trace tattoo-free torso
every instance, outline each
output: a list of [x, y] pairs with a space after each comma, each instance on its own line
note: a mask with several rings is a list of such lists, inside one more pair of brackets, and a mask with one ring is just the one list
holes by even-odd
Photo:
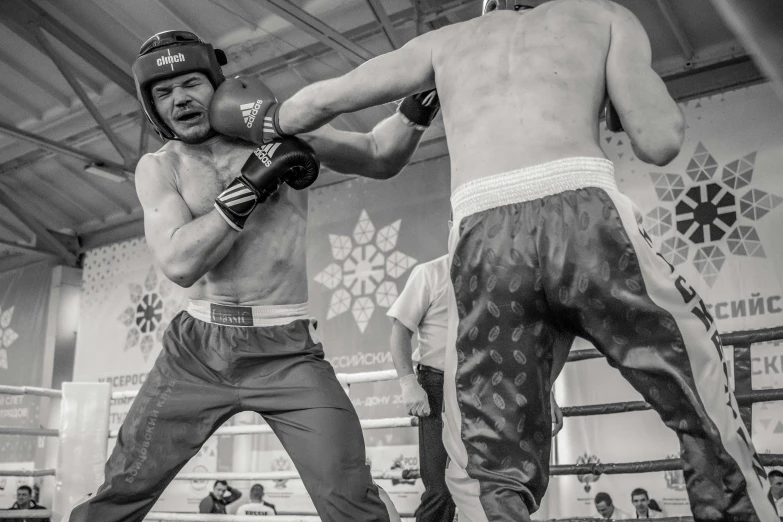
[[598, 143], [598, 118], [605, 91], [605, 68], [610, 36], [610, 26], [606, 12], [600, 3], [589, 0], [558, 0], [525, 12], [501, 11], [445, 28], [433, 51], [433, 63], [438, 91], [442, 105], [452, 169], [452, 189], [472, 180], [565, 157], [580, 156], [605, 157]]
[[[307, 302], [306, 251], [307, 211], [307, 190], [296, 191], [283, 184], [276, 195], [256, 207], [239, 236], [225, 257], [190, 289], [190, 297], [218, 302], [258, 305], [294, 304]], [[174, 178], [173, 182], [195, 219], [212, 211], [215, 199], [240, 172], [242, 166], [254, 149], [253, 145], [242, 142], [228, 143], [211, 154], [208, 150], [171, 141], [157, 153], [163, 155], [173, 168]]]

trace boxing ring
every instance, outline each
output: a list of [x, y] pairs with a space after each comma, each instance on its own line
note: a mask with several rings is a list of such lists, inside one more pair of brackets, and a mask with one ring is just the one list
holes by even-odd
[[[740, 413], [749, 431], [752, 405], [756, 403], [783, 400], [783, 389], [752, 390], [750, 371], [750, 352], [752, 344], [783, 340], [783, 326], [771, 328], [722, 334], [721, 339], [724, 346], [734, 348], [735, 395], [740, 408]], [[630, 474], [682, 470], [680, 458], [636, 462], [552, 465], [549, 472], [551, 476], [573, 475]], [[149, 521], [260, 522], [286, 521], [291, 522], [303, 522], [320, 521], [319, 517], [312, 513], [291, 513], [261, 516], [213, 515], [158, 512], [150, 512], [145, 519]], [[295, 470], [271, 472], [223, 472], [181, 473], [173, 480], [294, 480], [299, 477]], [[648, 410], [650, 406], [643, 400], [561, 408], [564, 417], [606, 415]], [[398, 379], [395, 369], [373, 372], [337, 374], [338, 379], [350, 394], [350, 387], [355, 384], [386, 381]], [[60, 429], [0, 427], [0, 435], [29, 436], [58, 438], [61, 450], [68, 447], [68, 441], [64, 439], [63, 416]], [[361, 419], [362, 429], [408, 428], [419, 425], [417, 416], [379, 419]], [[59, 399], [63, 398], [63, 391], [51, 389], [23, 386], [0, 386], [0, 394], [15, 395], [26, 395]], [[56, 469], [0, 470], [0, 477], [55, 477], [56, 487], [62, 486], [62, 473]], [[220, 436], [255, 435], [273, 433], [267, 424], [220, 427], [214, 434]], [[45, 519], [53, 516], [52, 510], [0, 510], [0, 519]], [[385, 470], [372, 472], [373, 479], [411, 479], [419, 477], [418, 470]], [[596, 349], [573, 351], [568, 358], [569, 363], [604, 357]], [[783, 466], [783, 454], [759, 454], [764, 466]], [[111, 392], [111, 399], [131, 399], [138, 395], [136, 391]], [[668, 517], [660, 520], [684, 522], [693, 521], [692, 517]], [[574, 517], [559, 520], [578, 521], [595, 519]], [[116, 438], [118, 430], [108, 430], [108, 438]], [[57, 511], [66, 511], [69, 506], [55, 506]], [[412, 515], [402, 515], [403, 520], [413, 520]]]

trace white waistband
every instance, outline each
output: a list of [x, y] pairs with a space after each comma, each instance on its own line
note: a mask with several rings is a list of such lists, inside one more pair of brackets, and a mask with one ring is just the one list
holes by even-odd
[[510, 204], [538, 199], [571, 190], [589, 187], [595, 187], [610, 191], [616, 191], [613, 163], [607, 159], [592, 157], [573, 157], [553, 161], [517, 170], [485, 177], [461, 185], [451, 194], [451, 203], [453, 214], [453, 222], [458, 225], [462, 219], [475, 213]]
[[243, 327], [263, 327], [284, 325], [296, 320], [309, 318], [308, 303], [288, 305], [254, 306], [248, 306], [214, 303], [207, 301], [190, 299], [186, 312], [196, 319], [215, 324]]

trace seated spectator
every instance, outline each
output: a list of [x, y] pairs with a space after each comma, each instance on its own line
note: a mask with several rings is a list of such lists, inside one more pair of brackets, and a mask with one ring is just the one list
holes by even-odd
[[[32, 498], [32, 488], [26, 485], [21, 485], [17, 490], [17, 500], [9, 510], [46, 510], [47, 508], [39, 504], [34, 500]], [[0, 522], [50, 522], [50, 518], [9, 518], [7, 519], [0, 519]]]
[[663, 518], [665, 516], [661, 510], [656, 510], [651, 507], [652, 502], [649, 498], [648, 492], [644, 489], [640, 488], [635, 488], [631, 494], [631, 499], [635, 509], [637, 519], [650, 519]]
[[778, 516], [783, 517], [783, 472], [779, 469], [774, 469], [768, 473], [768, 477], [770, 484], [770, 490], [768, 495], [770, 500], [776, 507]]
[[614, 506], [611, 496], [607, 493], [603, 492], [599, 492], [594, 499], [595, 507], [599, 514], [593, 518], [617, 520], [621, 520], [632, 519], [631, 515]]
[[219, 480], [214, 483], [212, 492], [199, 503], [199, 513], [206, 514], [226, 514], [226, 506], [231, 503], [239, 499], [243, 495], [239, 491], [229, 486], [227, 482], [223, 480]]
[[250, 503], [240, 506], [235, 514], [240, 515], [277, 515], [277, 513], [274, 505], [263, 500], [264, 494], [264, 487], [260, 484], [256, 484], [252, 486], [250, 493]]

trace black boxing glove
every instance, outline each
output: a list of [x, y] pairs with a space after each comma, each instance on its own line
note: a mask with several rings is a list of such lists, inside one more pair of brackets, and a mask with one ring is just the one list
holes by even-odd
[[439, 98], [436, 90], [432, 89], [404, 98], [398, 107], [397, 111], [403, 118], [406, 124], [414, 127], [418, 130], [423, 131], [429, 126], [436, 116], [440, 108]]
[[229, 185], [215, 200], [215, 208], [231, 227], [238, 231], [242, 230], [246, 221], [257, 205], [265, 201], [278, 190], [281, 183], [285, 181], [294, 188], [298, 190], [305, 188], [314, 182], [318, 175], [319, 165], [312, 148], [300, 139], [288, 138], [281, 140], [274, 140], [254, 150], [241, 169], [241, 175], [234, 179]]
[[604, 108], [604, 115], [606, 124], [609, 131], [616, 133], [625, 131], [624, 129], [618, 113], [610, 99], [607, 96], [606, 102]]

